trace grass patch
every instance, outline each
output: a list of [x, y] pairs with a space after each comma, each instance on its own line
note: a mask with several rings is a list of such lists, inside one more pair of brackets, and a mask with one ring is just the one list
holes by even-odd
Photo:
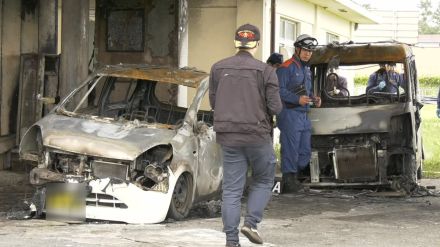
[[423, 173], [424, 177], [431, 178], [440, 178], [440, 119], [436, 117], [436, 113], [437, 105], [426, 105], [421, 109], [422, 127], [422, 134], [424, 150], [425, 158], [423, 165]]

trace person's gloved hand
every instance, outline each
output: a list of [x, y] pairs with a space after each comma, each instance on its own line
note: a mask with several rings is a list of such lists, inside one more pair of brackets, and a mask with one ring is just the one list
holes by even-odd
[[381, 81], [378, 85], [378, 88], [381, 90], [385, 88], [386, 84], [386, 82], [385, 81]]
[[437, 117], [440, 118], [440, 108], [438, 108], [437, 111]]
[[340, 92], [340, 90], [335, 87], [334, 88], [333, 93], [335, 94], [333, 95], [338, 95]]

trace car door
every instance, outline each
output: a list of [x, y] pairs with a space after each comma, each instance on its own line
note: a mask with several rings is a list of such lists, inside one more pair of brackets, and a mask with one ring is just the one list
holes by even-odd
[[198, 148], [198, 175], [197, 186], [199, 195], [201, 198], [214, 197], [220, 193], [221, 187], [221, 183], [223, 176], [222, 157], [222, 153], [220, 145], [216, 143], [215, 136], [215, 132], [213, 131], [213, 127], [204, 122], [199, 122], [197, 128]]
[[215, 134], [212, 126], [213, 118], [213, 112], [210, 110], [199, 110], [204, 97], [208, 95], [206, 93], [208, 90], [208, 80], [206, 77], [200, 84], [192, 103], [188, 110], [189, 114], [185, 117], [185, 121], [191, 122], [196, 137], [198, 142], [197, 159], [196, 191], [197, 195], [197, 201], [213, 198], [218, 195], [221, 188], [221, 182], [223, 177], [222, 162], [222, 155], [220, 146], [216, 143]]

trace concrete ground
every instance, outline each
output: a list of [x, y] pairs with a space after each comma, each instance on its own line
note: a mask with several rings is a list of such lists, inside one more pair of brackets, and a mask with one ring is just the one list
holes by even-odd
[[[440, 196], [426, 196], [426, 190], [409, 197], [389, 197], [397, 194], [372, 193], [366, 190], [312, 190], [308, 192], [289, 195], [275, 195], [267, 208], [263, 222], [259, 226], [260, 232], [265, 241], [264, 246], [427, 246], [440, 246]], [[200, 205], [193, 210], [187, 220], [176, 222], [167, 221], [161, 224], [145, 225], [132, 225], [103, 222], [89, 222], [82, 224], [71, 224], [42, 220], [20, 220], [24, 214], [26, 209], [20, 201], [31, 198], [32, 187], [27, 185], [27, 177], [22, 173], [7, 171], [0, 171], [0, 242], [0, 246], [166, 246], [174, 247], [201, 246], [224, 246], [225, 242], [218, 202]], [[437, 195], [440, 187], [440, 180], [423, 180], [421, 185], [434, 185], [438, 189], [429, 191]], [[241, 235], [241, 246], [255, 246]]]

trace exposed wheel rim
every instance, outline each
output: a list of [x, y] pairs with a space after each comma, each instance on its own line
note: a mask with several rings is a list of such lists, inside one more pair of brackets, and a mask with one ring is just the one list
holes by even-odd
[[189, 176], [185, 175], [181, 175], [183, 176], [180, 176], [176, 183], [175, 188], [173, 192], [173, 201], [175, 208], [179, 213], [184, 214], [187, 210], [188, 205], [189, 197], [191, 193], [189, 190], [190, 186], [190, 183]]

